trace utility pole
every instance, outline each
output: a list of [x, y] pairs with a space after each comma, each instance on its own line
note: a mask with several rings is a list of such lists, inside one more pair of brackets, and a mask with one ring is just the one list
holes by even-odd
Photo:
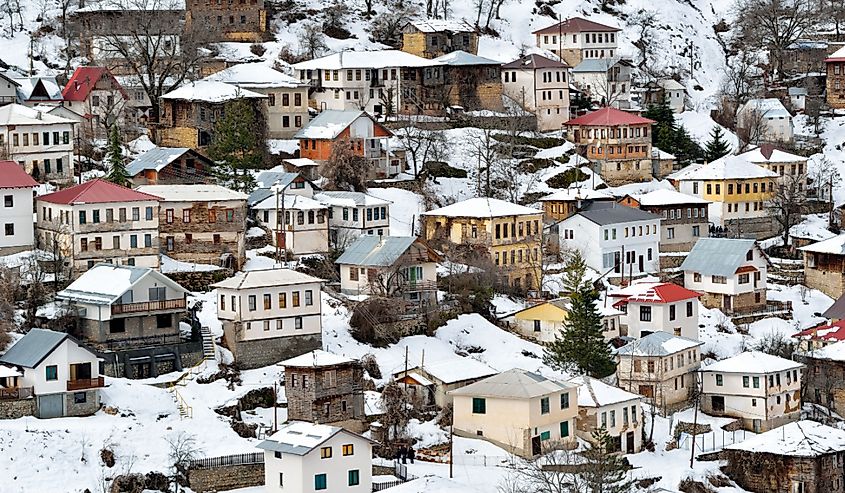
[[695, 394], [694, 417], [693, 428], [691, 438], [690, 468], [693, 468], [694, 459], [695, 443], [695, 439], [697, 428], [697, 418], [698, 410], [700, 403], [700, 391], [698, 387], [698, 383], [696, 382], [694, 387], [696, 395]]
[[452, 479], [453, 477], [453, 425], [450, 425], [449, 446], [449, 478]]
[[277, 392], [278, 382], [274, 382], [274, 429], [273, 427], [274, 434], [278, 429], [278, 390]]

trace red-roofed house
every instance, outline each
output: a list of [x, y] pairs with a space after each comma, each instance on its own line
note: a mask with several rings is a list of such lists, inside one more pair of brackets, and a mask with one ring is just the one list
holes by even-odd
[[576, 144], [579, 154], [596, 163], [601, 163], [601, 176], [611, 186], [635, 182], [647, 181], [671, 171], [671, 166], [666, 170], [653, 170], [650, 129], [654, 121], [637, 115], [610, 107], [606, 107], [568, 121], [564, 124], [567, 130], [569, 139]]
[[698, 341], [698, 299], [701, 294], [670, 282], [658, 282], [644, 281], [634, 283], [622, 289], [608, 294], [616, 300], [612, 306], [624, 312], [621, 321], [623, 327], [627, 326], [627, 336], [640, 338], [654, 332], [660, 331]]
[[36, 201], [36, 236], [39, 247], [49, 251], [58, 251], [64, 256], [74, 278], [100, 262], [106, 262], [118, 265], [133, 265], [155, 268], [159, 268], [158, 228], [159, 224], [159, 197], [136, 191], [101, 179], [97, 179], [53, 193], [38, 197]]
[[845, 108], [845, 46], [832, 54], [825, 61], [827, 77], [826, 78], [826, 99], [828, 104], [831, 108], [838, 109]]
[[791, 336], [798, 340], [798, 349], [802, 351], [812, 351], [826, 346], [831, 344], [845, 340], [845, 320], [840, 320], [835, 322], [806, 329]]
[[585, 59], [599, 59], [612, 58], [616, 55], [618, 46], [617, 34], [621, 29], [601, 24], [579, 17], [575, 17], [533, 32], [538, 47], [551, 51], [560, 57], [571, 66], [576, 66]]
[[87, 120], [82, 125], [82, 137], [88, 139], [105, 139], [108, 135], [108, 130], [115, 122], [119, 125], [123, 125], [124, 108], [129, 96], [109, 70], [104, 67], [85, 66], [77, 68], [62, 91], [62, 96], [67, 107], [72, 111], [82, 116]]
[[569, 66], [565, 63], [536, 54], [530, 54], [502, 66], [503, 92], [527, 111], [534, 112], [537, 119], [537, 128], [541, 131], [560, 130], [564, 122], [570, 120]]
[[32, 248], [34, 242], [33, 221], [33, 191], [39, 184], [16, 163], [12, 161], [0, 161], [0, 214], [0, 222], [2, 226], [0, 233], [0, 254], [5, 255], [18, 252]]

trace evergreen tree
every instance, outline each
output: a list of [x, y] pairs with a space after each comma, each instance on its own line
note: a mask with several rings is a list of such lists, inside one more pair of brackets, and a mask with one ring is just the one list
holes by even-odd
[[603, 426], [592, 433], [594, 443], [582, 454], [588, 460], [588, 465], [583, 470], [582, 476], [585, 482], [586, 490], [591, 493], [626, 493], [634, 490], [634, 480], [628, 478], [629, 467], [624, 457], [616, 453], [616, 447], [613, 443], [613, 438], [608, 434], [607, 429]]
[[704, 152], [701, 148], [691, 137], [683, 125], [679, 125], [676, 129], [672, 148], [671, 152], [675, 155], [679, 164], [683, 166], [693, 161], [700, 159], [704, 157]]
[[725, 139], [723, 130], [719, 125], [715, 125], [711, 130], [710, 134], [710, 138], [705, 145], [704, 156], [707, 162], [710, 162], [720, 158], [730, 153], [731, 147]]
[[675, 140], [675, 135], [677, 129], [673, 111], [669, 105], [668, 101], [664, 96], [659, 103], [651, 105], [642, 115], [656, 122], [652, 128], [652, 145], [657, 147], [664, 151], [674, 154]]
[[123, 153], [120, 136], [120, 132], [117, 124], [113, 124], [110, 131], [109, 136], [106, 158], [110, 166], [110, 170], [106, 176], [106, 180], [119, 185], [125, 186], [129, 186], [129, 179], [123, 158]]
[[213, 140], [208, 150], [209, 155], [216, 164], [214, 171], [219, 181], [233, 189], [245, 192], [251, 191], [256, 184], [252, 171], [262, 168], [267, 160], [266, 127], [264, 116], [251, 100], [244, 98], [239, 98], [226, 103], [224, 107], [224, 115], [215, 123]]
[[576, 250], [569, 258], [564, 268], [562, 283], [564, 292], [571, 294], [579, 291], [585, 282], [585, 278], [587, 266], [585, 261], [580, 251]]
[[566, 283], [578, 288], [570, 294], [570, 307], [561, 329], [555, 340], [547, 345], [544, 351], [544, 361], [556, 369], [585, 373], [593, 377], [602, 378], [611, 374], [615, 369], [609, 346], [605, 340], [602, 331], [601, 317], [596, 305], [598, 294], [582, 275], [578, 277], [578, 258], [576, 257], [568, 261]]

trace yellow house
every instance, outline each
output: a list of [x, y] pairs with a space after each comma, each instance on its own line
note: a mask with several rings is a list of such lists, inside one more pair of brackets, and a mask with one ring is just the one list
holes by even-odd
[[[553, 342], [563, 329], [563, 324], [567, 317], [570, 307], [568, 298], [558, 298], [533, 305], [504, 318], [512, 318], [512, 322], [517, 331], [524, 337], [534, 339], [542, 343]], [[603, 332], [606, 340], [614, 339], [620, 335], [620, 319], [622, 312], [610, 306], [606, 307], [599, 303], [598, 307], [602, 317]]]
[[519, 289], [538, 290], [542, 264], [541, 249], [543, 211], [492, 198], [473, 198], [421, 214], [425, 240], [440, 247], [446, 252], [455, 251], [459, 245], [487, 251], [493, 268], [497, 269], [510, 286]]
[[760, 219], [768, 217], [769, 213], [766, 209], [766, 203], [772, 199], [775, 193], [775, 183], [778, 178], [778, 174], [755, 164], [740, 156], [731, 155], [720, 158], [707, 164], [693, 164], [670, 175], [669, 179], [680, 192], [702, 198], [711, 202], [709, 206], [709, 217], [716, 226], [726, 227], [731, 221]]
[[522, 457], [533, 457], [557, 447], [572, 448], [576, 446], [575, 429], [578, 412], [577, 385], [548, 379], [538, 374], [520, 369], [512, 369], [447, 393], [453, 397], [453, 430], [456, 435], [484, 439]]

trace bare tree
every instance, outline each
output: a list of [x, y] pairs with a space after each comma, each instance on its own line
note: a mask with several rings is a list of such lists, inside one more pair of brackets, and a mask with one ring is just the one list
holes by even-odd
[[[24, 26], [23, 15], [20, 0], [5, 0], [3, 7], [9, 24], [8, 36], [11, 37], [17, 32], [24, 30]], [[15, 21], [17, 16], [17, 22]]]
[[815, 193], [816, 197], [820, 200], [826, 199], [830, 194], [833, 184], [838, 182], [841, 179], [837, 164], [825, 157], [821, 157], [813, 162], [812, 166], [808, 166], [809, 176], [809, 185]]
[[356, 142], [346, 138], [342, 138], [335, 141], [332, 145], [332, 150], [328, 160], [320, 168], [320, 175], [327, 179], [323, 187], [328, 190], [345, 190], [365, 192], [367, 188], [366, 183], [372, 172], [372, 166], [366, 158], [355, 153], [352, 147], [357, 144], [360, 149], [361, 141]]
[[652, 41], [654, 37], [654, 33], [658, 26], [659, 22], [659, 18], [657, 12], [652, 10], [640, 9], [628, 18], [627, 23], [628, 27], [632, 28], [636, 34], [637, 39], [632, 42], [639, 52], [639, 60], [636, 66], [642, 71], [646, 71], [653, 59], [652, 46]]
[[382, 43], [391, 46], [399, 46], [403, 28], [408, 22], [419, 14], [419, 9], [417, 5], [413, 3], [404, 2], [401, 0], [388, 0], [385, 5], [385, 12], [379, 14], [372, 20], [370, 33], [373, 41]]
[[747, 105], [740, 110], [738, 116], [736, 132], [740, 142], [740, 151], [746, 151], [751, 146], [759, 146], [765, 140], [765, 136], [767, 129], [767, 125], [765, 117], [766, 111]]
[[434, 130], [426, 130], [410, 125], [399, 128], [398, 133], [409, 156], [410, 156], [414, 172], [416, 178], [424, 165], [430, 160], [439, 160], [434, 157], [449, 146], [445, 135], [442, 131]]
[[308, 22], [302, 29], [299, 35], [301, 55], [310, 59], [314, 59], [323, 55], [328, 49], [324, 37], [321, 26], [313, 22]]
[[0, 265], [0, 350], [4, 350], [11, 341], [10, 333], [14, 331], [16, 327], [15, 316], [15, 301], [20, 284], [19, 274], [14, 269]]
[[382, 406], [384, 413], [380, 420], [384, 428], [389, 442], [398, 439], [404, 435], [408, 423], [411, 417], [411, 402], [409, 394], [397, 382], [391, 382], [386, 385], [382, 391], [381, 398]]
[[196, 436], [183, 431], [181, 431], [164, 438], [169, 447], [168, 458], [173, 463], [173, 475], [172, 479], [176, 487], [177, 493], [179, 492], [179, 485], [186, 480], [184, 469], [188, 462], [198, 458], [201, 451]]
[[791, 227], [799, 223], [802, 215], [806, 209], [806, 190], [803, 184], [806, 180], [806, 175], [799, 175], [785, 174], [781, 179], [780, 183], [776, 184], [774, 195], [770, 201], [765, 205], [769, 212], [769, 214], [778, 224], [782, 229], [783, 241], [784, 246], [788, 245], [790, 231]]

